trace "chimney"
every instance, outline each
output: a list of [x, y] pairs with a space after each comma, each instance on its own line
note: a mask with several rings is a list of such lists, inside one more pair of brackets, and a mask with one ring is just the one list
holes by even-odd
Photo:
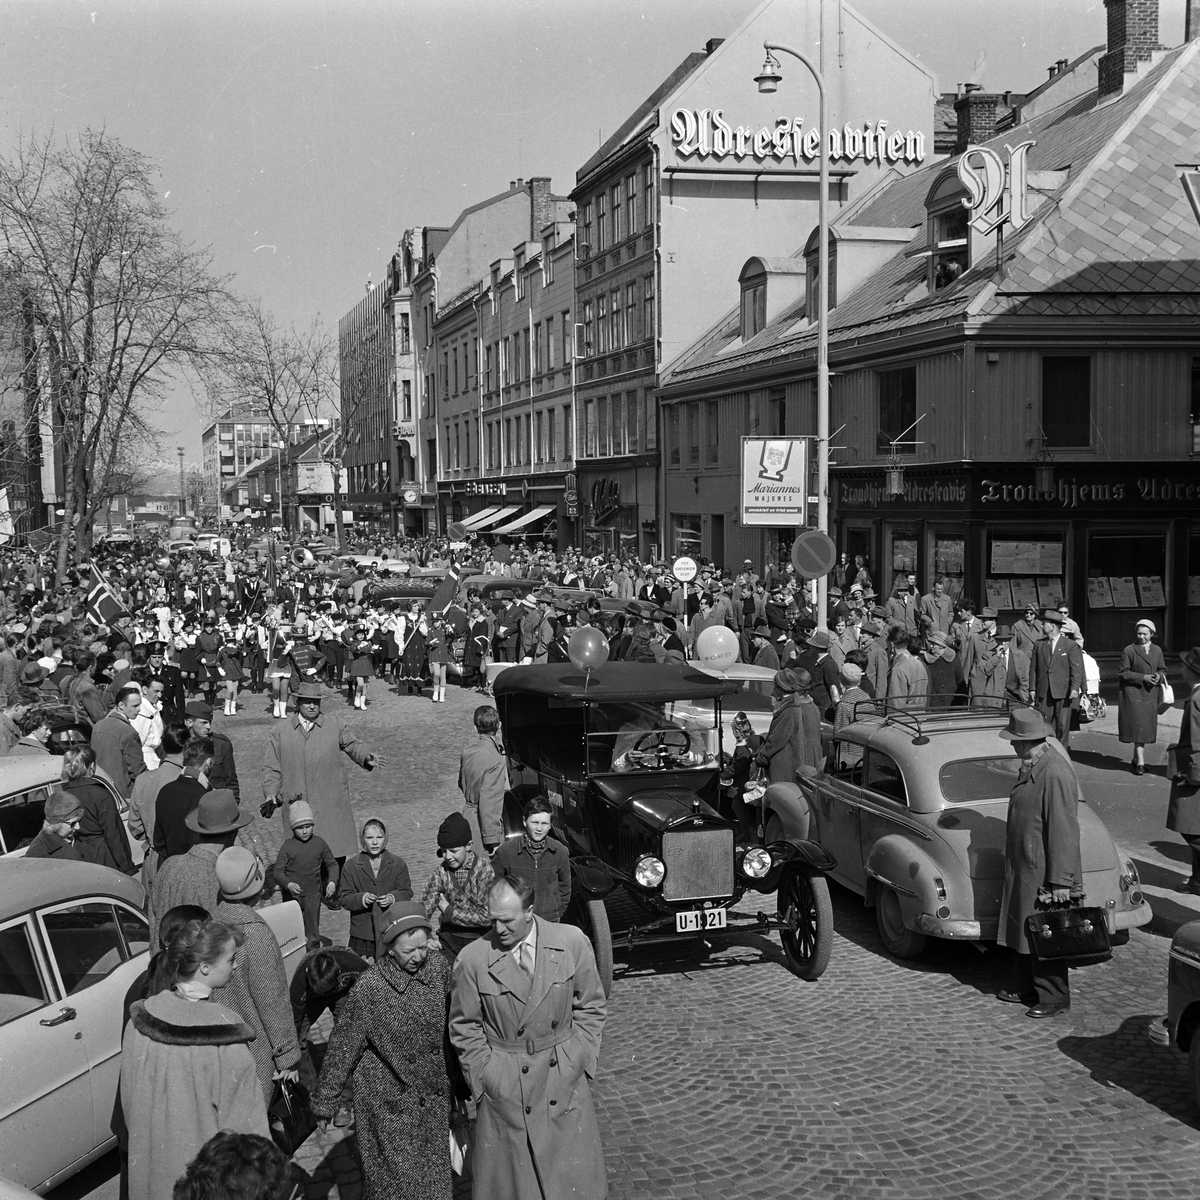
[[979, 84], [967, 83], [963, 92], [954, 102], [957, 119], [957, 129], [955, 153], [962, 153], [968, 145], [978, 145], [991, 139], [996, 134], [998, 95], [983, 92]]
[[711, 56], [715, 52], [717, 48], [721, 46], [725, 40], [724, 38], [712, 38], [707, 41], [705, 45], [705, 52], [707, 56]]
[[1162, 48], [1159, 39], [1159, 0], [1105, 0], [1107, 12], [1107, 53], [1100, 58], [1098, 65], [1099, 83], [1098, 92], [1100, 99], [1121, 94], [1124, 88], [1125, 75], [1135, 73], [1140, 63], [1149, 62], [1154, 51]]
[[530, 221], [531, 219], [530, 241], [540, 241], [542, 231], [554, 221], [554, 205], [551, 189], [551, 177], [530, 177], [529, 184], [531, 199]]

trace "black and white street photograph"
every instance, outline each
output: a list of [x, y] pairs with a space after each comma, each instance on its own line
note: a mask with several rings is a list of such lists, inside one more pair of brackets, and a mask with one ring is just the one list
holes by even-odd
[[1200, 0], [0, 0], [0, 1200], [1194, 1200], [1200, 1189]]

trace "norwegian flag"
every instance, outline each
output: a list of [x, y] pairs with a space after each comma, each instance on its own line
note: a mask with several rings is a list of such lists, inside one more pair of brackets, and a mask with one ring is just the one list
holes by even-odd
[[119, 616], [128, 615], [128, 609], [117, 596], [103, 574], [93, 563], [90, 567], [90, 582], [86, 610], [87, 619], [98, 625], [111, 625]]
[[461, 570], [455, 557], [451, 555], [449, 568], [445, 577], [436, 589], [427, 606], [427, 614], [431, 616], [445, 613], [454, 602], [458, 590], [458, 586], [461, 575]]

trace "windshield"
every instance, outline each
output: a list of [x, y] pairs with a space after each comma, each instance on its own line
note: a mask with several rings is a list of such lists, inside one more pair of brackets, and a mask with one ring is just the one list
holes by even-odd
[[704, 712], [695, 703], [669, 702], [661, 704], [625, 702], [592, 705], [590, 709], [588, 743], [589, 766], [593, 772], [683, 769], [702, 767], [716, 763], [717, 738], [714, 706], [709, 701]]
[[954, 761], [946, 764], [940, 770], [939, 780], [942, 793], [947, 803], [965, 803], [992, 800], [1007, 800], [1014, 788], [1022, 759], [1011, 755]]

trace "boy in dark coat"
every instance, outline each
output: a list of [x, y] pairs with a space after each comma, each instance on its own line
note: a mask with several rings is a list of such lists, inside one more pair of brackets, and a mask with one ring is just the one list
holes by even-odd
[[338, 865], [327, 843], [314, 832], [314, 817], [310, 805], [303, 800], [291, 804], [289, 815], [293, 835], [282, 844], [274, 868], [276, 882], [301, 904], [307, 943], [310, 948], [316, 945], [331, 945], [330, 940], [319, 935], [320, 905], [323, 892], [325, 900], [331, 900], [336, 892], [339, 875]]

